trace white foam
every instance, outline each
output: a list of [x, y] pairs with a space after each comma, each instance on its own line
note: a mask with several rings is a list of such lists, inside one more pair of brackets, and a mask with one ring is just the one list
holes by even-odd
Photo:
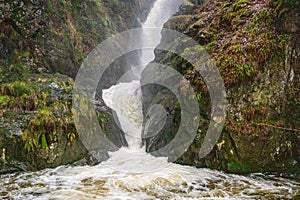
[[[141, 134], [143, 118], [142, 112], [140, 82], [138, 81], [133, 81], [129, 83], [121, 83], [103, 91], [103, 98], [107, 106], [116, 111], [121, 127], [124, 131], [130, 148], [121, 148], [119, 151], [110, 153], [110, 157], [107, 161], [95, 166], [68, 167], [62, 166], [55, 169], [48, 169], [37, 172], [1, 176], [0, 181], [0, 198], [7, 199], [63, 200], [84, 199], [139, 199], [191, 199], [210, 198], [243, 199], [248, 198], [253, 199], [262, 198], [273, 199], [290, 198], [295, 195], [300, 191], [300, 183], [282, 178], [273, 178], [273, 180], [257, 178], [226, 174], [220, 172], [207, 169], [199, 169], [192, 167], [179, 165], [167, 162], [167, 158], [158, 158], [146, 153], [144, 149], [140, 148], [141, 142]], [[167, 19], [169, 14], [166, 10], [170, 4], [170, 0], [157, 0], [147, 20], [144, 25], [146, 27], [157, 26], [162, 27], [163, 22]], [[153, 53], [148, 51], [148, 55], [144, 54], [142, 58], [145, 63], [150, 62], [153, 58]], [[151, 42], [159, 42], [160, 36], [159, 37]], [[166, 11], [163, 15], [161, 11]], [[156, 24], [160, 20], [160, 24]]]
[[103, 99], [107, 106], [108, 106], [116, 112], [122, 129], [125, 133], [125, 136], [129, 147], [134, 148], [140, 148], [141, 144], [141, 136], [143, 120], [142, 105], [140, 83], [138, 80], [127, 83], [120, 83], [111, 87], [108, 89], [104, 90], [102, 95]]
[[243, 199], [248, 198], [252, 199], [263, 198], [272, 199], [290, 198], [297, 194], [300, 190], [300, 183], [282, 178], [271, 177], [248, 177], [229, 174], [225, 174], [221, 172], [207, 169], [198, 169], [194, 167], [180, 165], [172, 163], [168, 163], [165, 158], [156, 158], [142, 151], [136, 151], [121, 147], [120, 151], [111, 153], [111, 158], [107, 161], [95, 166], [67, 167], [63, 166], [55, 169], [49, 169], [37, 172], [18, 175], [10, 175], [5, 176], [0, 179], [0, 195], [7, 193], [4, 198], [23, 199], [39, 199], [37, 200], [52, 199], [62, 200], [69, 199], [185, 199], [214, 198]]

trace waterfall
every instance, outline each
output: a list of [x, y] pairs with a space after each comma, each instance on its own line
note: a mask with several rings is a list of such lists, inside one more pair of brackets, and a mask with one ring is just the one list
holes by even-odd
[[[116, 113], [122, 129], [125, 133], [126, 140], [130, 149], [138, 149], [141, 147], [142, 141], [141, 137], [143, 120], [142, 99], [141, 89], [139, 80], [133, 80], [130, 82], [122, 82], [102, 91], [102, 97], [107, 106], [114, 110]], [[140, 79], [143, 70], [147, 64], [148, 64], [155, 59], [154, 49], [146, 47], [150, 46], [155, 46], [159, 45], [162, 36], [160, 31], [157, 32], [149, 31], [150, 28], [159, 28], [162, 30], [164, 24], [177, 10], [182, 2], [182, 0], [173, 0], [171, 4], [169, 0], [157, 0], [155, 3], [142, 27], [143, 29], [141, 37], [142, 43], [145, 48], [141, 49], [140, 65], [132, 68], [133, 74]]]
[[[65, 200], [81, 199], [85, 200], [94, 199], [117, 199], [128, 200], [151, 199], [155, 200], [162, 199], [215, 199], [219, 198], [226, 199], [290, 199], [299, 196], [300, 186], [299, 182], [272, 176], [267, 176], [263, 174], [252, 174], [248, 176], [242, 176], [224, 173], [213, 170], [180, 165], [167, 162], [167, 158], [161, 157], [155, 157], [145, 152], [141, 145], [141, 135], [143, 120], [140, 80], [133, 80], [129, 82], [122, 82], [103, 91], [103, 98], [106, 104], [116, 112], [122, 129], [125, 133], [129, 148], [124, 147], [115, 152], [110, 152], [110, 158], [106, 161], [94, 166], [61, 166], [54, 169], [46, 169], [41, 171], [11, 174], [0, 176], [0, 199], [23, 199], [46, 200], [50, 199]], [[146, 21], [143, 25], [144, 29], [142, 36], [145, 47], [150, 43], [155, 44], [160, 42], [161, 36], [159, 32], [153, 35], [146, 31], [148, 27], [162, 27], [164, 23], [178, 8], [182, 0], [157, 0]], [[139, 75], [147, 64], [154, 59], [154, 49], [143, 49], [140, 56], [141, 66], [132, 69]]]
[[[161, 32], [157, 32], [149, 31], [149, 28], [159, 28], [162, 30], [164, 23], [177, 11], [179, 7], [182, 3], [182, 0], [173, 0], [171, 4], [169, 0], [157, 0], [154, 4], [154, 5], [146, 20], [143, 24], [144, 31], [143, 32], [142, 38], [143, 46], [145, 47], [150, 46], [147, 44], [154, 44], [154, 47], [155, 46], [159, 45], [162, 35], [161, 37]], [[149, 48], [151, 49], [143, 49], [142, 54], [140, 59], [141, 65], [140, 69], [142, 70], [146, 65], [155, 59], [154, 49]]]
[[119, 121], [122, 129], [124, 131], [127, 142], [129, 147], [137, 149], [140, 148], [141, 142], [141, 136], [143, 120], [143, 117], [141, 96], [140, 81], [136, 80], [128, 83], [120, 83], [109, 88], [110, 89], [103, 90], [103, 96], [102, 94], [103, 99], [107, 106], [108, 106], [116, 112]]

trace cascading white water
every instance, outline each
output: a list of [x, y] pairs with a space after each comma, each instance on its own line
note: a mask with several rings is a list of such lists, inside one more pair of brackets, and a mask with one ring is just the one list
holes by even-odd
[[[143, 25], [144, 30], [143, 32], [142, 39], [143, 45], [147, 48], [148, 44], [152, 44], [155, 46], [159, 45], [160, 41], [162, 37], [160, 32], [155, 32], [149, 31], [149, 29], [154, 28], [158, 28], [162, 29], [165, 22], [177, 11], [183, 0], [172, 0], [172, 3], [170, 3], [170, 0], [159, 0], [155, 2], [155, 3], [145, 22]], [[149, 48], [149, 49], [143, 49], [140, 61], [141, 61], [141, 65], [139, 73], [141, 73], [141, 70], [150, 62], [154, 60], [155, 56], [154, 49]]]
[[[137, 80], [133, 80], [132, 82], [120, 83], [111, 87], [111, 88], [104, 90], [102, 95], [103, 99], [107, 106], [108, 106], [115, 111], [120, 122], [121, 127], [125, 133], [125, 136], [128, 143], [129, 148], [136, 150], [140, 148], [142, 141], [141, 137], [142, 129], [143, 118], [142, 105], [141, 101], [142, 101], [140, 86], [140, 82]], [[154, 5], [146, 20], [143, 24], [143, 32], [141, 38], [143, 45], [146, 48], [141, 50], [140, 65], [132, 69], [135, 76], [139, 78], [144, 67], [151, 62], [155, 58], [154, 49], [146, 47], [150, 46], [155, 46], [159, 45], [162, 36], [160, 31], [154, 32], [146, 28], [160, 28], [161, 31], [164, 24], [177, 10], [182, 2], [182, 0], [172, 0], [172, 4], [169, 0], [157, 0]]]
[[111, 108], [116, 111], [121, 127], [126, 134], [125, 136], [129, 147], [137, 149], [140, 148], [141, 142], [141, 134], [143, 121], [143, 117], [141, 99], [141, 95], [140, 84], [138, 80], [136, 80], [129, 83], [120, 83], [106, 90], [103, 90], [103, 99], [107, 106]]
[[[55, 169], [48, 169], [36, 172], [0, 176], [0, 199], [12, 199], [21, 200], [25, 199], [44, 200], [105, 199], [138, 199], [177, 199], [223, 198], [230, 199], [275, 199], [290, 198], [300, 192], [300, 184], [295, 181], [258, 174], [247, 176], [230, 175], [216, 171], [168, 163], [166, 158], [157, 158], [146, 153], [141, 147], [141, 133], [143, 117], [142, 113], [140, 83], [136, 80], [131, 82], [121, 83], [103, 91], [103, 98], [108, 106], [116, 111], [122, 128], [126, 134], [126, 138], [129, 144], [129, 148], [122, 148], [118, 151], [110, 153], [110, 159], [96, 166], [81, 166], [74, 167], [62, 166]], [[157, 0], [144, 26], [149, 27], [153, 26], [160, 27], [178, 7], [180, 0]], [[141, 60], [143, 64], [136, 70], [139, 74], [145, 65], [154, 59], [153, 49], [142, 51]], [[160, 33], [153, 38], [144, 32], [145, 44], [149, 42], [159, 43]]]

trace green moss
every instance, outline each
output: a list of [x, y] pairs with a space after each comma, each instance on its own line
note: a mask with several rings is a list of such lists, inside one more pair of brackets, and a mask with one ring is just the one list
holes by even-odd
[[249, 4], [249, 1], [245, 0], [240, 0], [242, 1], [239, 1], [234, 4], [228, 10], [226, 9], [219, 11], [219, 12], [221, 16], [221, 22], [223, 27], [223, 25], [227, 25], [226, 27], [227, 31], [234, 30], [234, 31], [238, 30], [240, 25], [244, 24], [248, 18], [252, 15], [252, 11], [246, 6]]
[[24, 63], [24, 60], [29, 59], [31, 56], [28, 50], [19, 50], [15, 49], [11, 54], [11, 55], [4, 60], [0, 59], [0, 82], [7, 83], [20, 79], [28, 74], [29, 70]]
[[33, 85], [24, 81], [16, 81], [14, 82], [8, 83], [1, 86], [1, 93], [7, 95], [13, 96], [15, 97], [19, 97], [23, 95], [29, 95], [37, 92], [37, 88]]
[[211, 23], [208, 28], [208, 32], [212, 34], [218, 34], [219, 25], [215, 23]]
[[[28, 112], [31, 114], [27, 120], [23, 119], [24, 123], [22, 128], [24, 133], [22, 137], [25, 149], [29, 152], [32, 152], [38, 149], [46, 149], [54, 142], [57, 135], [61, 137], [65, 137], [72, 141], [76, 139], [76, 132], [72, 118], [71, 111], [71, 105], [70, 96], [73, 86], [73, 80], [69, 78], [57, 74], [53, 79], [51, 75], [34, 75], [32, 74], [25, 79], [27, 80], [17, 80], [10, 83], [6, 83], [0, 86], [0, 115], [5, 117], [9, 120], [15, 120], [16, 116], [11, 116], [8, 114], [12, 112], [20, 115], [27, 111], [35, 111], [36, 113]], [[50, 93], [49, 83], [56, 83], [59, 87], [63, 95], [60, 95], [58, 100], [53, 101], [52, 96], [48, 94]]]
[[[183, 156], [182, 163], [221, 169], [236, 173], [244, 173], [262, 171], [295, 171], [296, 165], [292, 166], [293, 161], [298, 159], [299, 155], [297, 142], [299, 138], [298, 133], [300, 123], [299, 118], [299, 99], [294, 89], [297, 85], [297, 76], [294, 75], [293, 85], [288, 86], [284, 91], [280, 83], [284, 72], [287, 55], [287, 47], [296, 46], [295, 42], [291, 45], [291, 33], [281, 35], [282, 29], [295, 30], [293, 25], [287, 28], [287, 20], [280, 21], [280, 17], [291, 11], [284, 8], [289, 1], [271, 0], [264, 3], [247, 0], [236, 0], [234, 1], [224, 1], [209, 5], [206, 7], [193, 10], [195, 15], [188, 26], [183, 25], [184, 16], [178, 16], [169, 22], [170, 28], [179, 29], [186, 32], [201, 44], [203, 48], [196, 49], [192, 47], [186, 48], [182, 54], [190, 55], [195, 51], [200, 51], [204, 49], [210, 53], [223, 77], [228, 93], [230, 110], [226, 120], [225, 133], [231, 134], [232, 138], [223, 137], [211, 154], [198, 162], [193, 160], [202, 144], [200, 128], [191, 147]], [[185, 61], [181, 59], [175, 59], [168, 53], [162, 61], [169, 64], [185, 76], [201, 95], [197, 96], [198, 101], [203, 101], [207, 105], [209, 101], [198, 88], [200, 84], [196, 85], [195, 69]], [[206, 118], [204, 114], [211, 107], [200, 105], [201, 115], [201, 127], [205, 127], [204, 122]], [[174, 113], [172, 117], [175, 124], [180, 120], [180, 113]], [[277, 147], [281, 147], [279, 154], [275, 153]], [[291, 65], [295, 74], [297, 73], [297, 69]], [[278, 26], [277, 21], [285, 22]], [[163, 138], [168, 139], [168, 134]], [[279, 163], [276, 167], [274, 163]]]
[[[21, 81], [14, 81], [16, 82], [7, 83], [1, 86], [0, 87], [0, 93], [2, 97], [3, 102], [2, 103], [2, 108], [5, 109], [14, 110], [15, 112], [26, 111], [32, 111], [36, 109], [41, 103], [42, 106], [45, 99], [45, 93], [39, 91], [38, 87], [35, 85], [29, 82]], [[4, 98], [5, 95], [5, 100]]]
[[103, 6], [101, 0], [96, 0], [94, 1], [98, 9], [101, 10], [103, 9]]
[[[44, 107], [40, 109], [37, 113], [30, 118], [22, 136], [22, 140], [24, 141], [24, 146], [27, 151], [30, 152], [34, 151], [38, 149], [46, 149], [54, 142], [56, 142], [56, 139], [59, 134], [65, 134], [67, 138], [71, 141], [77, 138], [76, 134], [75, 129], [71, 115], [66, 115], [61, 112], [68, 107], [64, 107], [65, 104], [61, 104], [57, 103], [56, 106], [62, 106], [60, 108], [53, 109], [53, 107]], [[58, 109], [62, 111], [56, 112]]]
[[101, 114], [98, 114], [98, 119], [100, 126], [105, 133], [107, 131], [106, 124], [111, 121], [109, 117], [108, 118], [107, 114], [103, 113], [99, 113]]
[[275, 13], [270, 10], [270, 8], [263, 8], [258, 12], [254, 13], [253, 17], [251, 19], [251, 23], [252, 27], [258, 26], [263, 29], [264, 27], [260, 25], [266, 25], [266, 28], [270, 26], [274, 20], [275, 18]]
[[211, 52], [212, 54], [216, 46], [216, 41], [213, 41], [211, 42], [210, 43], [206, 45], [205, 50], [206, 48], [207, 52], [211, 54]]
[[48, 108], [43, 108], [39, 110], [39, 112], [30, 118], [27, 127], [24, 131], [24, 135], [23, 133], [22, 138], [24, 140], [25, 144], [24, 146], [28, 152], [30, 152], [37, 148], [47, 149], [50, 144], [51, 144], [53, 137], [54, 131], [56, 128], [55, 120], [56, 120], [54, 115], [50, 109]]
[[10, 99], [9, 96], [6, 95], [4, 96], [1, 95], [0, 98], [0, 106], [3, 107], [1, 106], [6, 106], [8, 103]]
[[110, 0], [110, 4], [111, 3], [115, 5], [117, 5], [119, 2], [119, 0]]
[[237, 1], [237, 2], [233, 4], [233, 11], [236, 11], [246, 7], [246, 6], [250, 4], [250, 1], [248, 0], [241, 0]]
[[227, 164], [229, 165], [227, 166], [229, 171], [240, 174], [248, 174], [250, 170], [249, 166], [246, 165], [239, 161], [231, 161]]
[[222, 73], [225, 83], [226, 84], [231, 84], [236, 83], [240, 81], [246, 80], [247, 78], [251, 78], [256, 72], [256, 65], [254, 61], [247, 61], [246, 58], [245, 54], [242, 52], [242, 48], [240, 44], [230, 46], [225, 50], [220, 52], [214, 57], [216, 61], [217, 65]]
[[110, 21], [106, 18], [103, 18], [102, 21], [103, 26], [108, 27], [110, 25]]

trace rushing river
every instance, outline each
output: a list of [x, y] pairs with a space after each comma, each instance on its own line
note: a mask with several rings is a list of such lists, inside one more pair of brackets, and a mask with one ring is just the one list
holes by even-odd
[[300, 189], [300, 184], [294, 181], [276, 177], [268, 176], [264, 176], [259, 174], [246, 177], [237, 175], [225, 174], [221, 172], [207, 169], [201, 169], [169, 163], [163, 158], [157, 158], [145, 153], [141, 150], [130, 150], [122, 147], [119, 151], [112, 153], [110, 159], [96, 166], [88, 166], [72, 167], [62, 166], [55, 169], [49, 169], [37, 172], [9, 175], [1, 178], [0, 185], [0, 199], [13, 199], [22, 200], [26, 199], [45, 200], [74, 200], [103, 199], [111, 200], [116, 199], [177, 199], [198, 199], [210, 197], [216, 198], [237, 199], [291, 199]]
[[[129, 147], [124, 147], [115, 152], [111, 152], [108, 160], [96, 166], [63, 166], [53, 169], [47, 169], [36, 172], [19, 173], [0, 176], [0, 199], [13, 199], [22, 200], [26, 199], [45, 200], [56, 200], [117, 199], [193, 199], [207, 198], [212, 199], [218, 198], [235, 199], [289, 199], [300, 193], [300, 183], [296, 181], [273, 176], [266, 176], [262, 174], [254, 174], [247, 176], [232, 175], [208, 169], [198, 169], [194, 167], [180, 165], [167, 162], [167, 158], [161, 157], [154, 157], [146, 152], [141, 146], [141, 135], [143, 120], [140, 85], [138, 79], [131, 82], [121, 83], [103, 91], [103, 98], [107, 106], [116, 111], [122, 129], [124, 130]], [[182, 0], [157, 0], [143, 27], [162, 27], [165, 22], [176, 10]], [[142, 52], [141, 58], [142, 66], [150, 62], [154, 57], [153, 49]], [[152, 40], [156, 45], [161, 41], [159, 37]], [[135, 68], [137, 75], [143, 70]], [[148, 39], [147, 33], [143, 36]]]

